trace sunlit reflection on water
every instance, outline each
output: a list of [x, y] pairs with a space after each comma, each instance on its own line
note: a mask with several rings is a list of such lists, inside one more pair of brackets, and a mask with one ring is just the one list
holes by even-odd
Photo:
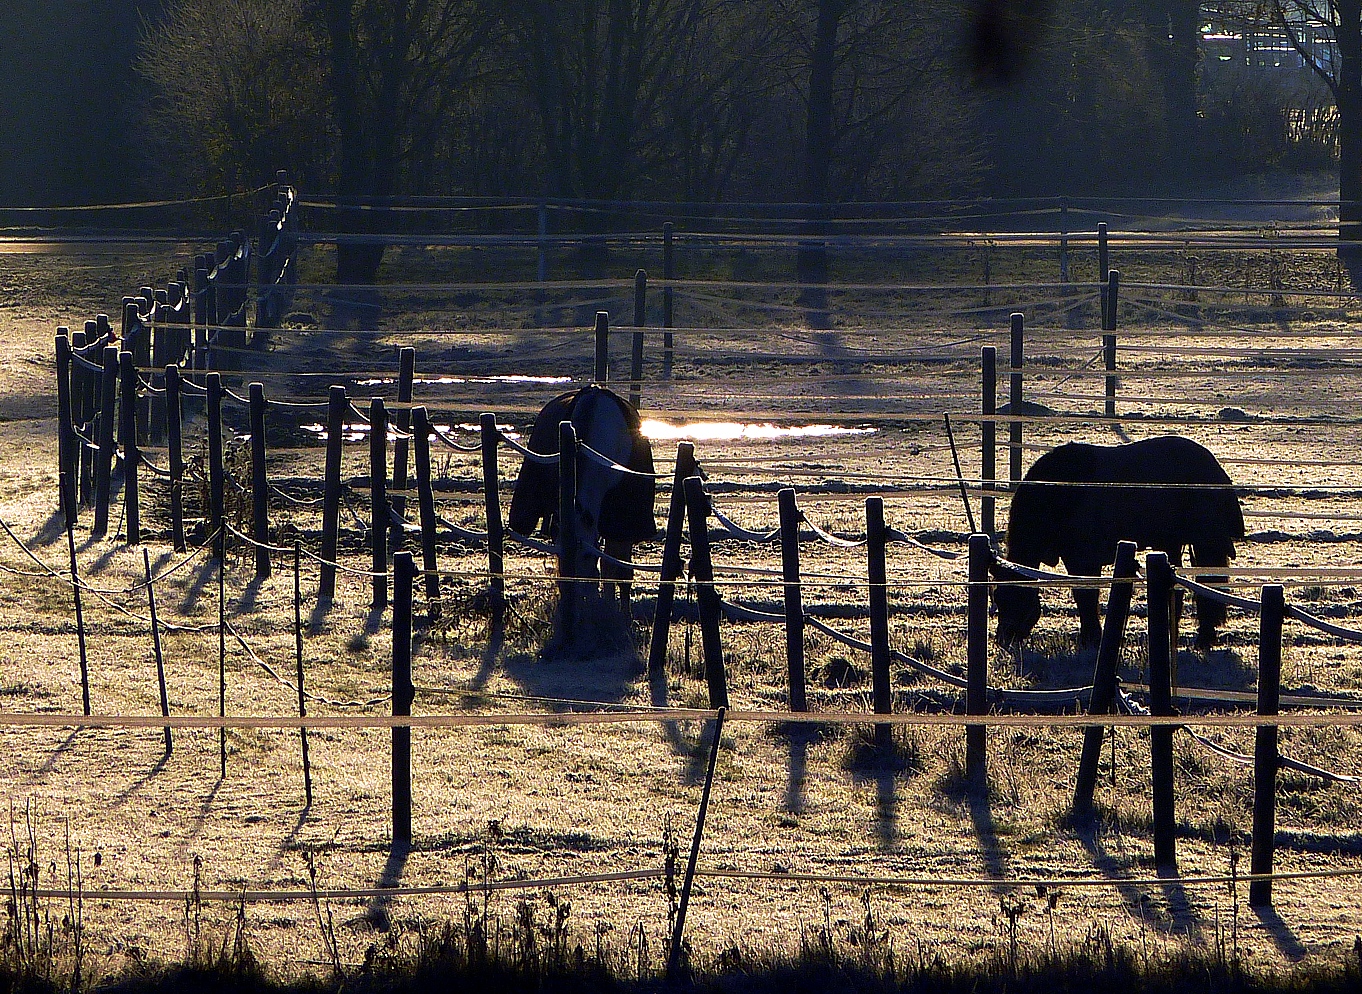
[[[853, 427], [825, 424], [778, 426], [771, 423], [699, 422], [674, 425], [664, 421], [649, 419], [642, 421], [643, 435], [654, 441], [694, 440], [699, 441], [768, 440], [791, 438], [819, 438], [837, 436], [867, 435], [876, 432], [876, 428], [865, 426]], [[452, 440], [462, 438], [464, 444], [472, 444], [480, 431], [480, 425], [468, 423], [451, 425], [432, 424], [433, 430]], [[371, 428], [366, 422], [344, 424], [343, 441], [358, 442], [368, 438]], [[325, 425], [318, 423], [300, 425], [302, 430], [324, 441], [329, 437]], [[497, 424], [498, 429], [507, 437], [518, 439], [522, 436], [509, 424]], [[390, 425], [388, 440], [394, 441], [400, 438]]]
[[[569, 376], [537, 376], [518, 374], [505, 374], [507, 375], [414, 377], [413, 383], [419, 385], [437, 385], [519, 383], [570, 384], [574, 379]], [[355, 381], [358, 386], [392, 385], [396, 383], [396, 377], [382, 377]]]
[[663, 421], [649, 419], [642, 422], [642, 431], [650, 440], [692, 440], [703, 441], [752, 440], [821, 437], [870, 434], [876, 430], [871, 427], [850, 427], [826, 424], [818, 424], [782, 427], [771, 423], [749, 424], [734, 422], [702, 422], [673, 425]]
[[[433, 431], [452, 440], [457, 440], [461, 434], [479, 434], [481, 429], [479, 425], [473, 424], [444, 425], [431, 424]], [[367, 439], [371, 432], [371, 425], [363, 422], [344, 424], [342, 438], [343, 442], [359, 442]], [[325, 425], [317, 423], [299, 425], [301, 430], [313, 435], [320, 441], [328, 441], [329, 435]], [[498, 423], [497, 428], [507, 437], [518, 440], [521, 436], [512, 426]], [[387, 439], [392, 442], [409, 436], [398, 434], [390, 424]], [[476, 439], [466, 440], [464, 444], [469, 444]]]

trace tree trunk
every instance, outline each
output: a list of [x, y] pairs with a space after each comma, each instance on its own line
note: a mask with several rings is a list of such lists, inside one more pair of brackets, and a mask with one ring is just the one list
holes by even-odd
[[[1335, 77], [1336, 87], [1335, 94], [1339, 116], [1340, 168], [1340, 239], [1353, 242], [1362, 241], [1362, 0], [1340, 0], [1336, 5], [1337, 18], [1336, 35], [1339, 59]], [[1348, 246], [1350, 252], [1357, 252], [1362, 246]]]
[[1196, 159], [1197, 82], [1199, 55], [1199, 6], [1196, 0], [1174, 0], [1154, 7], [1163, 13], [1163, 23], [1153, 26], [1164, 49], [1163, 70], [1166, 121], [1168, 132], [1168, 149], [1175, 168], [1184, 174], [1190, 171]]
[[[326, 0], [325, 11], [327, 31], [331, 47], [331, 83], [333, 107], [339, 138], [338, 194], [342, 202], [348, 202], [351, 208], [338, 211], [342, 231], [360, 236], [372, 225], [372, 218], [359, 207], [364, 198], [384, 195], [392, 190], [375, 189], [375, 166], [367, 138], [364, 113], [359, 94], [360, 70], [355, 38], [351, 0]], [[337, 282], [344, 284], [373, 283], [382, 259], [382, 243], [361, 242], [337, 244]]]
[[807, 240], [801, 241], [797, 257], [797, 271], [799, 282], [806, 285], [802, 291], [800, 303], [808, 309], [810, 327], [826, 328], [830, 322], [827, 310], [827, 293], [823, 286], [828, 278], [827, 248], [821, 238], [825, 233], [833, 139], [833, 103], [838, 31], [847, 7], [847, 0], [819, 0], [817, 22], [809, 76], [805, 160], [805, 199], [808, 209]]

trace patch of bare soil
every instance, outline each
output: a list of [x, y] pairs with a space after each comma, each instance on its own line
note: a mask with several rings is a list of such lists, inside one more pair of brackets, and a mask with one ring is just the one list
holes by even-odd
[[[203, 889], [306, 888], [305, 853], [316, 853], [323, 888], [411, 887], [614, 872], [662, 865], [671, 839], [687, 847], [709, 753], [703, 726], [693, 721], [596, 725], [509, 725], [413, 731], [414, 845], [394, 848], [389, 824], [390, 733], [374, 729], [314, 730], [308, 737], [315, 796], [305, 805], [298, 733], [232, 729], [222, 776], [217, 732], [178, 731], [166, 757], [160, 730], [0, 729], [0, 779], [19, 836], [31, 811], [43, 884], [65, 885], [66, 831], [81, 857], [89, 947], [118, 961], [181, 954], [197, 928], [182, 903], [102, 899], [101, 891], [189, 889], [198, 870]], [[870, 908], [899, 948], [981, 953], [1008, 946], [1013, 923], [1024, 948], [1079, 942], [1095, 928], [1152, 951], [1234, 942], [1263, 962], [1335, 954], [1362, 931], [1362, 881], [1351, 876], [1278, 882], [1275, 911], [1248, 910], [1245, 887], [1152, 883], [1152, 858], [1148, 735], [1121, 730], [1103, 752], [1096, 827], [1067, 825], [1080, 734], [1035, 728], [990, 734], [988, 790], [965, 789], [962, 735], [933, 727], [900, 729], [893, 757], [877, 757], [855, 730], [811, 735], [734, 721], [724, 729], [701, 867], [786, 873], [978, 879], [978, 886], [874, 886], [701, 878], [689, 909], [688, 934], [696, 948], [795, 944], [809, 928], [850, 936]], [[882, 493], [889, 524], [933, 546], [962, 552], [968, 529], [938, 412], [977, 410], [978, 345], [1003, 342], [992, 325], [935, 338], [924, 329], [844, 330], [834, 339], [796, 327], [686, 337], [671, 384], [647, 383], [647, 409], [802, 424], [822, 417], [875, 428], [869, 435], [698, 442], [719, 507], [750, 529], [775, 527], [777, 488], [795, 486], [806, 514], [821, 527], [853, 538], [864, 532], [864, 498]], [[1167, 418], [1197, 414], [1204, 422], [1178, 429], [1212, 448], [1242, 487], [1249, 532], [1237, 566], [1356, 566], [1362, 458], [1354, 416], [1358, 368], [1347, 354], [1323, 355], [1318, 369], [1176, 350], [1226, 346], [1227, 338], [1161, 328], [1163, 353], [1122, 353], [1121, 425], [1028, 423], [1025, 456], [1066, 439], [1136, 439], [1168, 430]], [[484, 554], [452, 539], [440, 547], [446, 613], [439, 626], [418, 625], [415, 713], [545, 711], [569, 704], [705, 706], [707, 700], [689, 594], [672, 629], [666, 678], [652, 683], [643, 672], [654, 588], [641, 576], [632, 627], [599, 659], [545, 658], [553, 579], [540, 553], [509, 553], [511, 615], [504, 638], [494, 640], [479, 600]], [[51, 338], [55, 325], [89, 317], [89, 300], [51, 296], [4, 312], [11, 340], [0, 368], [0, 515], [43, 562], [62, 569], [67, 552], [56, 508]], [[6, 541], [0, 595], [0, 709], [13, 713], [78, 713], [82, 696], [70, 591]], [[141, 549], [88, 539], [88, 513], [77, 532], [81, 574], [103, 594], [85, 596], [92, 708], [100, 714], [159, 714]], [[376, 714], [391, 682], [390, 612], [370, 610], [370, 579], [344, 572], [329, 610], [315, 604], [316, 565], [303, 562], [303, 647], [311, 714]], [[295, 712], [292, 557], [276, 557], [272, 576], [256, 581], [248, 555], [236, 548], [226, 563], [225, 615], [244, 641], [226, 643], [226, 711], [230, 715]], [[1252, 777], [1180, 736], [1176, 742], [1179, 868], [1188, 876], [1246, 872]], [[216, 714], [218, 706], [217, 570], [201, 556], [156, 585], [159, 615], [178, 627], [162, 638], [172, 714]], [[889, 554], [892, 645], [961, 673], [965, 655], [964, 566], [900, 544]], [[1284, 870], [1352, 870], [1362, 856], [1357, 789], [1287, 772], [1280, 777], [1277, 866]], [[548, 916], [546, 893], [472, 895], [331, 900], [342, 958], [358, 963], [369, 945], [475, 905], [507, 923], [526, 906]], [[578, 936], [663, 955], [669, 900], [657, 880], [553, 888]], [[317, 398], [346, 348], [349, 375], [394, 369], [398, 333], [341, 338], [303, 327], [262, 352], [270, 395]], [[586, 339], [528, 331], [502, 340], [425, 336], [417, 370], [467, 379], [469, 373], [580, 372]], [[1027, 344], [1036, 366], [1026, 391], [1056, 411], [1098, 410], [1103, 385], [1080, 368], [1098, 349], [1098, 332], [1041, 326]], [[1047, 594], [1040, 629], [1019, 661], [998, 650], [990, 660], [994, 682], [1018, 687], [1087, 683], [1093, 660], [1074, 649], [1077, 619], [1067, 600]], [[865, 550], [804, 545], [805, 604], [857, 638], [867, 638]], [[782, 708], [787, 698], [783, 632], [769, 625], [722, 626], [734, 708]], [[1362, 649], [1291, 625], [1282, 673], [1289, 691], [1362, 692]], [[486, 406], [516, 425], [558, 387], [489, 381], [418, 384], [441, 423], [459, 423]], [[305, 969], [326, 958], [314, 909], [304, 903], [250, 905], [247, 929], [269, 961]], [[868, 660], [812, 630], [807, 635], [811, 709], [869, 711]], [[1179, 656], [1180, 684], [1251, 692], [1256, 680], [1257, 619], [1234, 614], [1217, 651]], [[720, 582], [726, 598], [779, 611], [779, 548], [725, 540], [715, 550], [716, 567], [755, 571]], [[321, 450], [286, 414], [271, 414], [271, 480], [291, 494], [315, 493]], [[1354, 729], [1282, 730], [1283, 753], [1355, 775], [1362, 738]], [[444, 516], [478, 528], [482, 513], [475, 457], [450, 450], [439, 461]], [[1354, 586], [1317, 580], [1289, 589], [1289, 599], [1349, 625], [1362, 611]], [[317, 548], [319, 510], [277, 498], [270, 512], [279, 540]], [[145, 500], [152, 570], [181, 563], [167, 541], [165, 496], [153, 480]], [[893, 672], [896, 711], [953, 697], [906, 669]], [[342, 562], [366, 570], [362, 489], [343, 537]], [[1121, 669], [1128, 682], [1143, 679], [1144, 613], [1137, 604]], [[1005, 883], [1020, 876], [1112, 881], [1042, 894]], [[956, 425], [966, 475], [978, 473], [978, 427]], [[343, 477], [367, 477], [367, 444], [347, 445]], [[1302, 343], [1252, 330], [1240, 343], [1257, 353]], [[235, 909], [211, 904], [200, 927], [224, 935]], [[1216, 739], [1251, 753], [1251, 736], [1235, 731]], [[1186, 373], [1173, 383], [1139, 376], [1154, 367]], [[503, 507], [517, 466], [502, 458]], [[635, 557], [656, 563], [660, 547], [645, 543]], [[659, 472], [670, 472], [668, 445], [657, 445]]]

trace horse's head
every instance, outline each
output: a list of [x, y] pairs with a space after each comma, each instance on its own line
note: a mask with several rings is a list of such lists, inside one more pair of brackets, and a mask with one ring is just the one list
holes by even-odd
[[1023, 585], [1024, 578], [1018, 573], [995, 562], [990, 567], [990, 572], [997, 582], [993, 589], [993, 599], [997, 612], [996, 638], [1001, 645], [1010, 650], [1017, 648], [1032, 631], [1039, 619], [1041, 610], [1039, 592], [1034, 586]]

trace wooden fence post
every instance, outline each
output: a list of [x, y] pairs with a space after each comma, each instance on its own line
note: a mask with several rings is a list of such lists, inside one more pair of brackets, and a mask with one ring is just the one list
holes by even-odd
[[673, 372], [673, 358], [674, 338], [672, 330], [673, 326], [673, 288], [670, 283], [675, 278], [674, 265], [674, 250], [673, 246], [674, 226], [672, 222], [664, 222], [663, 233], [663, 276], [665, 283], [663, 290], [663, 326], [664, 330], [663, 343], [663, 380], [670, 380]]
[[107, 533], [111, 492], [111, 477], [114, 458], [114, 426], [119, 368], [119, 350], [117, 345], [111, 344], [104, 347], [99, 420], [98, 445], [99, 449], [95, 469], [96, 504], [92, 532], [92, 538], [101, 538]]
[[1117, 336], [1113, 333], [1102, 335], [1104, 362], [1105, 368], [1109, 374], [1105, 378], [1105, 416], [1110, 417], [1115, 417], [1116, 409], [1117, 378], [1114, 374], [1116, 369], [1117, 347]]
[[1009, 412], [1012, 419], [1009, 426], [1009, 479], [1014, 485], [1022, 478], [1022, 422], [1018, 420], [1023, 402], [1023, 380], [1021, 371], [1024, 361], [1023, 343], [1024, 331], [1024, 314], [1015, 311], [1010, 317], [1010, 360], [1011, 364], [1010, 383]]
[[789, 689], [789, 707], [792, 712], [803, 712], [807, 710], [804, 641], [804, 617], [800, 569], [799, 526], [801, 518], [793, 488], [782, 488], [778, 494], [778, 500], [784, 588], [783, 586]]
[[166, 421], [170, 483], [169, 497], [173, 548], [177, 552], [184, 552], [186, 548], [183, 506], [183, 481], [184, 471], [183, 448], [183, 420], [180, 373], [177, 365], [171, 364], [166, 367], [164, 380], [165, 386]]
[[263, 383], [254, 382], [249, 385], [249, 408], [251, 443], [253, 515], [253, 536], [255, 543], [255, 574], [258, 580], [271, 575], [271, 561], [268, 546], [269, 538], [268, 485], [266, 469], [266, 402]]
[[[886, 564], [886, 536], [882, 497], [867, 497], [865, 504], [867, 527], [867, 550], [872, 673], [872, 707], [877, 714], [888, 714], [892, 712]], [[892, 725], [878, 723], [875, 727], [875, 747], [883, 752], [892, 747]]]
[[643, 373], [644, 343], [644, 333], [641, 329], [646, 325], [646, 305], [647, 275], [645, 270], [638, 269], [635, 276], [634, 291], [634, 331], [632, 337], [631, 364], [631, 378], [629, 394], [630, 403], [637, 411], [641, 404], [641, 385]]
[[[409, 444], [407, 436], [411, 427], [411, 415], [410, 406], [413, 395], [414, 373], [416, 351], [414, 347], [402, 347], [399, 352], [398, 405], [394, 412], [397, 433], [394, 443], [392, 478], [392, 490], [405, 491], [408, 487]], [[404, 540], [404, 529], [401, 523], [394, 521], [391, 526], [391, 542], [394, 550], [402, 549]], [[392, 507], [404, 522], [407, 502], [404, 494], [396, 493], [392, 498]]]
[[69, 524], [73, 526], [77, 523], [79, 458], [73, 420], [72, 401], [73, 361], [68, 329], [59, 327], [55, 340], [57, 373], [58, 423], [58, 465], [60, 485], [59, 499], [62, 512]]
[[[1156, 716], [1172, 716], [1170, 614], [1174, 575], [1165, 552], [1151, 552], [1146, 555], [1148, 622], [1148, 658], [1151, 713]], [[1152, 726], [1150, 730], [1155, 866], [1161, 869], [1176, 870], [1176, 838], [1173, 743], [1175, 729], [1171, 726]]]
[[[88, 433], [93, 421], [93, 408], [94, 384], [83, 362], [72, 362], [71, 399], [73, 426], [79, 425], [83, 433]], [[92, 498], [93, 470], [92, 452], [85, 439], [78, 437], [75, 441], [76, 447], [77, 473], [75, 482], [79, 504], [89, 504]], [[86, 347], [93, 339], [90, 334], [94, 331], [95, 322], [86, 321], [84, 330], [77, 330], [71, 334], [72, 353], [86, 360]]]
[[339, 514], [341, 499], [341, 469], [345, 414], [349, 406], [345, 386], [333, 384], [329, 390], [326, 449], [324, 475], [324, 486], [320, 573], [318, 597], [320, 601], [331, 601], [335, 594], [336, 562], [338, 542]]
[[1108, 226], [1105, 222], [1097, 224], [1098, 270], [1099, 283], [1105, 284], [1108, 278], [1109, 269]]
[[1070, 274], [1068, 244], [1068, 219], [1067, 215], [1068, 209], [1066, 198], [1061, 197], [1059, 209], [1059, 255], [1060, 281], [1067, 284], [1070, 280]]
[[412, 421], [415, 446], [415, 459], [421, 532], [422, 554], [428, 617], [433, 620], [439, 618], [441, 611], [440, 578], [438, 572], [436, 533], [437, 521], [435, 512], [430, 451], [430, 424], [425, 406], [418, 406], [412, 409]]
[[211, 267], [207, 254], [197, 256], [193, 276], [193, 286], [191, 294], [193, 351], [192, 368], [199, 370], [208, 370], [211, 364], [211, 354], [210, 350], [212, 315], [212, 290], [208, 278]]
[[680, 548], [686, 510], [685, 495], [685, 480], [695, 474], [694, 444], [689, 441], [678, 442], [662, 558], [662, 568], [656, 601], [649, 653], [649, 675], [655, 677], [665, 674], [670, 623], [675, 596], [675, 584], [682, 572]]
[[725, 708], [729, 707], [725, 666], [720, 635], [720, 621], [721, 607], [713, 581], [713, 572], [707, 525], [709, 499], [698, 476], [692, 476], [685, 481], [684, 486], [692, 553], [690, 573], [695, 582], [701, 626], [703, 651], [710, 704], [714, 708]]
[[603, 384], [607, 382], [609, 373], [609, 326], [608, 313], [604, 311], [597, 311], [594, 331], [595, 351], [595, 382]]
[[[226, 646], [225, 571], [225, 561], [220, 552], [217, 557], [218, 600], [218, 622], [217, 627], [218, 639], [219, 685], [219, 717], [226, 717], [226, 669], [225, 664]], [[227, 765], [227, 729], [224, 724], [219, 730], [220, 774], [225, 779]]]
[[[299, 718], [307, 718], [306, 695], [304, 685], [304, 668], [303, 639], [301, 613], [301, 540], [295, 538], [293, 561], [294, 585], [293, 592], [296, 675]], [[312, 785], [307, 730], [305, 725], [300, 727], [301, 754], [304, 777], [305, 803], [309, 809], [312, 803]]]
[[[1103, 715], [1113, 712], [1118, 686], [1117, 666], [1131, 599], [1136, 566], [1136, 544], [1123, 540], [1118, 545], [1100, 643], [1094, 673], [1089, 709], [1089, 715]], [[1076, 778], [1072, 814], [1075, 821], [1091, 819], [1100, 752], [1105, 730], [1101, 724], [1086, 727], [1079, 768]]]
[[138, 390], [139, 380], [133, 352], [121, 352], [120, 357], [121, 386], [120, 411], [120, 437], [124, 458], [124, 499], [126, 544], [133, 546], [140, 544], [140, 510], [138, 484], [138, 466], [140, 459], [140, 451], [138, 443], [138, 413], [139, 409]]
[[668, 986], [675, 986], [680, 982], [685, 924], [690, 896], [694, 879], [719, 752], [726, 707], [720, 707], [713, 724], [712, 738], [705, 782], [697, 815], [696, 826], [684, 877], [670, 944], [666, 972]]
[[385, 406], [381, 397], [372, 397], [370, 405], [370, 493], [371, 497], [372, 595], [371, 608], [380, 610], [388, 604], [387, 565], [388, 554], [387, 539], [390, 520], [387, 493], [387, 419]]
[[558, 519], [559, 629], [565, 646], [570, 646], [575, 640], [581, 589], [576, 579], [579, 543], [576, 510], [577, 440], [575, 428], [570, 420], [559, 423], [559, 512]]
[[981, 498], [981, 527], [983, 532], [991, 537], [996, 531], [996, 498], [989, 495], [995, 488], [996, 472], [996, 421], [989, 420], [996, 412], [997, 385], [996, 374], [996, 346], [984, 346], [981, 351], [982, 381], [982, 413], [985, 419], [981, 425], [981, 483], [986, 495]]
[[480, 415], [482, 469], [490, 583], [494, 616], [499, 619], [505, 602], [504, 553], [504, 533], [500, 507], [499, 488], [498, 453], [500, 438], [494, 413], [485, 412]]
[[[394, 589], [392, 635], [392, 715], [397, 716], [410, 716], [415, 691], [412, 680], [412, 605], [414, 573], [414, 561], [410, 552], [404, 551], [394, 555]], [[410, 726], [394, 726], [392, 730], [392, 808], [393, 844], [399, 846], [409, 845], [412, 837], [411, 732]]]
[[222, 389], [220, 372], [214, 371], [206, 375], [210, 498], [209, 503], [209, 531], [213, 536], [213, 556], [221, 563], [224, 556], [225, 544], [224, 497], [224, 470], [222, 424]]
[[[1273, 870], [1275, 824], [1275, 786], [1279, 762], [1277, 725], [1257, 726], [1255, 738], [1254, 795], [1250, 870], [1252, 874], [1271, 874]], [[1280, 680], [1284, 607], [1284, 590], [1281, 584], [1263, 585], [1261, 596], [1257, 714], [1261, 716], [1273, 716], [1279, 713]], [[1250, 881], [1249, 904], [1256, 907], [1272, 904], [1272, 879]]]
[[[989, 568], [993, 555], [989, 535], [981, 534], [970, 535], [968, 548], [967, 641], [967, 668], [966, 713], [970, 715], [985, 715], [988, 709], [987, 693], [989, 648], [988, 643]], [[968, 779], [982, 783], [986, 775], [986, 725], [971, 725], [966, 727], [966, 774]]]
[[83, 712], [88, 717], [91, 713], [87, 645], [81, 593], [81, 586], [72, 519], [68, 517], [65, 522], [74, 609], [78, 640], [79, 666], [82, 690]]
[[[124, 348], [132, 354], [131, 360], [135, 369], [146, 368], [151, 364], [151, 353], [150, 344], [151, 328], [143, 319], [144, 315], [149, 319], [154, 306], [154, 293], [150, 287], [143, 288], [143, 305], [140, 309], [137, 303], [127, 304], [124, 310], [128, 312], [126, 325], [130, 332], [125, 337]], [[150, 407], [150, 394], [135, 398], [134, 436], [137, 441], [149, 439]]]
[[1120, 271], [1113, 269], [1109, 271], [1106, 283], [1107, 293], [1106, 322], [1104, 330], [1110, 332], [1116, 332], [1118, 323]]
[[[161, 712], [163, 717], [169, 718], [168, 694], [166, 678], [152, 573], [148, 549], [144, 546], [144, 563], [154, 655], [156, 665]], [[164, 754], [167, 758], [172, 754], [173, 744], [171, 727], [167, 725], [163, 727]]]
[[[157, 290], [156, 301], [150, 313], [151, 320], [146, 332], [151, 336], [150, 365], [154, 370], [163, 370], [174, 358], [171, 348], [173, 331], [164, 325], [170, 322], [172, 312], [168, 302], [169, 295], [167, 290]], [[152, 444], [161, 444], [165, 439], [166, 413], [163, 394], [159, 400], [154, 396], [149, 396], [149, 436]], [[148, 377], [154, 387], [160, 379], [160, 387], [165, 387], [160, 375], [153, 373]]]

